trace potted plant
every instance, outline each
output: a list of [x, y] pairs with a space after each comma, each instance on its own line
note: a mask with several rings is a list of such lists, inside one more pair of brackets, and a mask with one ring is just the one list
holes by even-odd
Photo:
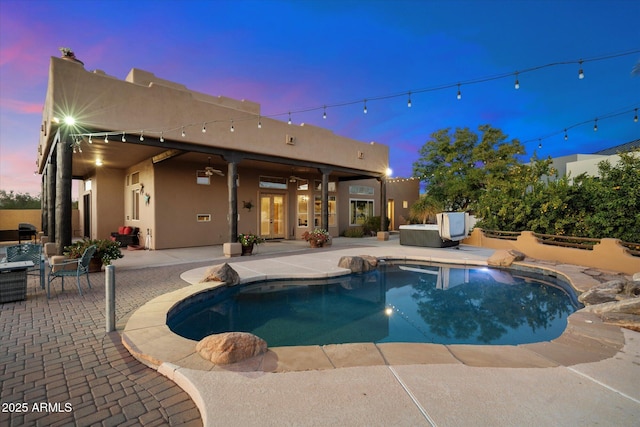
[[251, 255], [253, 250], [254, 246], [264, 242], [264, 239], [257, 235], [252, 233], [243, 233], [238, 235], [238, 241], [242, 246], [242, 254], [243, 256], [247, 255]]
[[326, 230], [318, 228], [314, 228], [311, 232], [307, 231], [306, 230], [302, 237], [309, 242], [312, 248], [318, 247], [322, 247], [326, 243], [328, 242], [330, 238], [329, 234]]
[[65, 247], [64, 255], [72, 259], [80, 258], [88, 247], [92, 245], [96, 245], [96, 251], [90, 263], [90, 272], [95, 272], [101, 270], [102, 265], [110, 265], [112, 260], [123, 258], [120, 248], [120, 244], [119, 242], [106, 239], [86, 239], [75, 242], [71, 245]]

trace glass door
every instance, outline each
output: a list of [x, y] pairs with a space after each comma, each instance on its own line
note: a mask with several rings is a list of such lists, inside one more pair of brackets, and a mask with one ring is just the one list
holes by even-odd
[[281, 238], [285, 238], [285, 216], [284, 195], [274, 194], [264, 194], [260, 196], [260, 236], [267, 239]]

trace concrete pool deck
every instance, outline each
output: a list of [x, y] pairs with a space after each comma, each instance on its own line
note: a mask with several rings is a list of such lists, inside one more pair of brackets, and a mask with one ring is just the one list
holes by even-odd
[[[205, 425], [475, 425], [634, 425], [640, 417], [640, 334], [604, 324], [591, 314], [579, 312], [571, 316], [568, 328], [562, 336], [550, 342], [513, 346], [446, 346], [430, 344], [348, 344], [333, 346], [284, 347], [272, 348], [264, 355], [235, 365], [215, 366], [195, 355], [195, 342], [173, 335], [166, 326], [166, 311], [178, 301], [211, 285], [198, 284], [207, 267], [186, 270], [180, 278], [193, 284], [151, 300], [128, 317], [122, 340], [135, 357], [173, 380], [190, 395], [200, 410]], [[400, 246], [396, 236], [385, 242], [369, 239], [336, 239], [330, 248], [307, 250], [297, 242], [266, 243], [253, 257], [213, 259], [211, 265], [227, 262], [239, 273], [243, 281], [288, 277], [319, 277], [342, 273], [336, 264], [342, 255], [367, 255], [483, 265], [494, 250], [471, 247], [437, 249]], [[198, 260], [195, 249], [134, 253], [117, 262], [117, 269], [132, 268], [143, 259], [148, 267], [179, 263], [181, 259]], [[597, 283], [597, 273], [586, 268], [526, 260], [526, 264], [548, 268], [567, 276], [579, 290], [585, 290]]]

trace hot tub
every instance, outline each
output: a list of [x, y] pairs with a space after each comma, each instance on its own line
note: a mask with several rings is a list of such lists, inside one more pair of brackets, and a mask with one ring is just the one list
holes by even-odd
[[409, 225], [402, 225], [399, 227], [400, 235], [400, 244], [403, 245], [429, 247], [433, 247], [437, 248], [457, 246], [460, 241], [445, 240], [441, 238], [439, 231], [439, 226], [436, 224], [413, 224]]

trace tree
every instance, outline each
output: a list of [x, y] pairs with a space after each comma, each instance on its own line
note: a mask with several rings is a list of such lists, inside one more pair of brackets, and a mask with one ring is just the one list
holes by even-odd
[[8, 193], [4, 190], [0, 190], [0, 209], [40, 209], [41, 205], [40, 197], [34, 197], [27, 193], [14, 193], [14, 191], [9, 191]]
[[501, 180], [509, 174], [510, 168], [520, 164], [518, 156], [524, 154], [524, 148], [517, 140], [507, 141], [507, 136], [500, 130], [487, 125], [483, 125], [478, 128], [480, 136], [467, 128], [462, 129], [458, 128], [453, 132], [448, 128], [434, 132], [429, 139], [419, 151], [420, 157], [413, 165], [414, 176], [420, 176], [426, 185], [427, 193], [432, 200], [440, 204], [447, 210], [462, 211], [474, 210], [475, 205], [491, 180]]

